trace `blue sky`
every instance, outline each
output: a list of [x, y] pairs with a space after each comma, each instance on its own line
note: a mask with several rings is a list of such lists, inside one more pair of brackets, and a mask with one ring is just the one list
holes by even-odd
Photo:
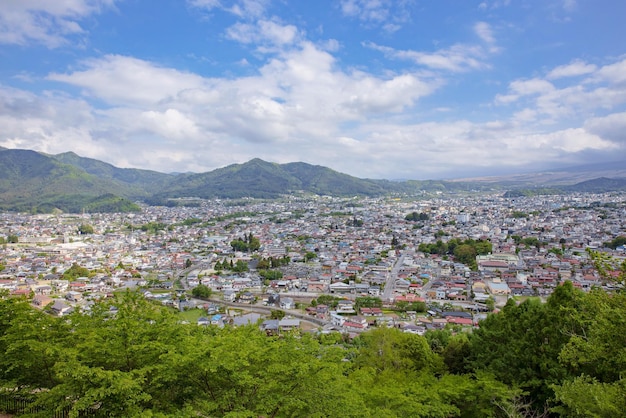
[[201, 172], [257, 158], [279, 163], [301, 161], [325, 166], [359, 177], [397, 179], [431, 179], [518, 173], [606, 161], [626, 160], [626, 2], [618, 0], [163, 0], [3, 0], [0, 9], [0, 147], [32, 149], [53, 154], [69, 151], [120, 166], [171, 172]]

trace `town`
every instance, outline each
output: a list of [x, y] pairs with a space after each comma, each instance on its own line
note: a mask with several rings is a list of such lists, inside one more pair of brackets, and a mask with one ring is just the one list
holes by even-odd
[[29, 298], [33, 306], [60, 317], [76, 309], [88, 311], [97, 301], [124, 289], [136, 289], [148, 298], [181, 310], [198, 310], [198, 325], [259, 324], [267, 333], [296, 328], [326, 332], [358, 333], [374, 326], [392, 326], [417, 335], [438, 328], [470, 329], [489, 313], [503, 306], [509, 299], [546, 298], [566, 279], [585, 292], [597, 286], [610, 290], [621, 284], [595, 267], [592, 255], [596, 250], [618, 260], [625, 259], [626, 193], [584, 194], [507, 198], [500, 195], [438, 195], [416, 198], [339, 198], [323, 196], [291, 197], [270, 201], [248, 199], [179, 201], [175, 207], [143, 207], [141, 213], [119, 214], [66, 214], [36, 215], [9, 213], [0, 214], [0, 287], [12, 296]]

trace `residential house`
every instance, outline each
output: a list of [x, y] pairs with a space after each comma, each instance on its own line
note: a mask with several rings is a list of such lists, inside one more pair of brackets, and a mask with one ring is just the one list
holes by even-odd
[[297, 329], [300, 327], [300, 319], [290, 318], [282, 318], [281, 320], [280, 318], [278, 325], [280, 330], [283, 331], [287, 331]]
[[55, 300], [50, 297], [45, 295], [35, 295], [32, 300], [31, 303], [33, 306], [39, 309], [43, 309]]
[[243, 293], [239, 295], [238, 302], [243, 303], [248, 303], [252, 304], [256, 301], [256, 297], [253, 293], [249, 292], [243, 292]]
[[352, 301], [348, 300], [340, 300], [337, 305], [336, 312], [339, 314], [351, 314], [355, 313], [354, 307], [354, 303]]
[[53, 314], [57, 315], [58, 316], [63, 316], [69, 314], [73, 309], [72, 307], [62, 300], [56, 300], [52, 306], [51, 310]]
[[295, 307], [295, 303], [293, 298], [287, 297], [282, 297], [279, 303], [280, 308], [285, 309], [294, 309]]
[[243, 326], [252, 324], [256, 324], [261, 318], [261, 315], [257, 313], [250, 313], [239, 316], [233, 318], [233, 325], [236, 326]]
[[224, 291], [223, 295], [223, 299], [226, 301], [230, 302], [234, 302], [236, 298], [237, 294], [238, 293], [234, 290], [232, 289], [228, 289]]

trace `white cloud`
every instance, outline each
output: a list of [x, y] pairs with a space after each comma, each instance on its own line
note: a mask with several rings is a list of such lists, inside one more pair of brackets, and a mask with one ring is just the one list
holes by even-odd
[[493, 1], [484, 1], [479, 4], [478, 8], [481, 10], [490, 10], [499, 9], [499, 8], [508, 6], [511, 4], [511, 0], [495, 0]]
[[344, 15], [351, 17], [356, 17], [363, 21], [368, 21], [381, 22], [386, 20], [389, 15], [389, 9], [391, 6], [389, 1], [379, 0], [341, 0], [341, 9]]
[[606, 139], [626, 146], [626, 112], [608, 114], [607, 116], [594, 118], [587, 120], [584, 125], [585, 130]]
[[598, 68], [595, 65], [586, 63], [581, 60], [575, 60], [570, 63], [565, 65], [556, 67], [547, 74], [547, 79], [555, 79], [567, 77], [572, 77], [584, 75], [592, 73]]
[[247, 19], [252, 19], [259, 18], [265, 15], [269, 0], [188, 0], [188, 4], [194, 7], [208, 11], [212, 11], [214, 9], [220, 9], [231, 13], [240, 18]]
[[549, 82], [545, 80], [536, 78], [528, 80], [516, 80], [510, 83], [508, 94], [502, 95], [500, 94], [496, 96], [495, 103], [504, 104], [514, 102], [525, 96], [546, 94], [554, 90], [554, 86]]
[[495, 39], [491, 27], [488, 23], [484, 22], [478, 22], [474, 25], [474, 29], [477, 35], [485, 42], [489, 44], [495, 44]]
[[82, 87], [87, 94], [106, 101], [111, 104], [150, 104], [165, 100], [187, 89], [199, 88], [208, 81], [197, 75], [172, 69], [160, 67], [145, 61], [130, 57], [115, 55], [107, 55], [100, 59], [93, 59], [82, 62], [86, 70], [63, 74], [54, 73], [49, 75], [47, 79]]
[[567, 153], [575, 153], [590, 150], [608, 150], [618, 148], [615, 144], [609, 141], [603, 139], [596, 135], [592, 134], [581, 128], [571, 128], [563, 130], [547, 133], [527, 135], [524, 141], [524, 146], [533, 149], [544, 150], [563, 151]]
[[[334, 56], [310, 42], [302, 42], [268, 60], [255, 76], [226, 79], [210, 79], [125, 56], [109, 55], [82, 63], [84, 69], [62, 74], [51, 74], [47, 79], [81, 87], [85, 98], [93, 102], [65, 100], [58, 92], [50, 92], [48, 98], [14, 91], [10, 96], [17, 105], [7, 103], [6, 108], [21, 109], [7, 116], [4, 126], [16, 126], [0, 138], [0, 145], [37, 149], [55, 153], [69, 149], [86, 150], [82, 155], [105, 160], [121, 166], [131, 166], [169, 171], [205, 170], [228, 163], [258, 157], [285, 162], [303, 159], [303, 154], [317, 159], [324, 155], [334, 158], [336, 137], [345, 137], [343, 124], [365, 125], [368, 120], [401, 114], [438, 87], [437, 82], [409, 73], [389, 74], [383, 77], [360, 71], [344, 71], [338, 68]], [[33, 117], [21, 110], [30, 107], [38, 109]], [[171, 154], [162, 151], [162, 157], [149, 157], [158, 150], [171, 150]], [[338, 147], [346, 147], [350, 141], [340, 140]], [[284, 148], [284, 152], [276, 152], [276, 147]], [[63, 148], [63, 135], [68, 138]]]
[[484, 45], [477, 45], [457, 43], [449, 47], [430, 52], [411, 50], [400, 50], [370, 42], [363, 42], [364, 46], [383, 53], [390, 58], [411, 61], [417, 64], [431, 69], [458, 72], [491, 68], [487, 61], [488, 57], [500, 51], [500, 48], [496, 45], [496, 41], [491, 26], [485, 22], [477, 22], [473, 27], [474, 33], [483, 41]]
[[227, 29], [226, 34], [227, 38], [246, 44], [252, 43], [261, 44], [269, 44], [279, 46], [284, 46], [294, 43], [298, 38], [298, 29], [292, 25], [285, 25], [269, 20], [261, 20], [252, 24], [239, 22]]
[[[501, 105], [510, 105], [514, 103], [524, 106], [524, 110], [516, 112], [513, 118], [518, 122], [533, 121], [544, 124], [555, 124], [566, 120], [578, 122], [583, 121], [598, 112], [602, 113], [618, 109], [626, 103], [626, 59], [599, 68], [581, 61], [575, 60], [569, 64], [557, 67], [547, 73], [546, 78], [559, 80], [561, 84], [571, 83], [559, 88], [546, 79], [536, 78], [525, 80], [516, 80], [510, 83], [508, 93], [495, 95], [495, 103]], [[587, 75], [585, 79], [580, 80], [573, 77], [577, 75]]]
[[563, 9], [567, 12], [572, 12], [576, 10], [578, 6], [576, 0], [563, 0]]
[[403, 1], [383, 0], [341, 0], [339, 8], [344, 16], [357, 19], [367, 26], [379, 26], [386, 32], [392, 33], [400, 29], [404, 23], [408, 22], [411, 17], [407, 2]]
[[175, 142], [181, 140], [187, 140], [191, 138], [197, 138], [199, 131], [197, 127], [193, 121], [178, 110], [174, 109], [168, 109], [165, 112], [151, 111], [142, 112], [141, 119], [146, 122], [146, 129], [147, 129], [164, 138], [166, 138]]
[[84, 30], [79, 23], [82, 19], [92, 14], [99, 13], [104, 9], [113, 7], [115, 0], [71, 0], [57, 1], [35, 0], [9, 0], [0, 2], [0, 43], [24, 45], [32, 43], [39, 43], [51, 48], [58, 47], [67, 43], [71, 36], [85, 34]]
[[[266, 61], [256, 70], [243, 58], [247, 76], [211, 78], [123, 55], [106, 55], [81, 62], [67, 71], [51, 73], [46, 79], [60, 89], [66, 84], [83, 90], [81, 100], [55, 90], [35, 94], [0, 86], [0, 145], [36, 149], [52, 153], [73, 150], [79, 154], [112, 162], [117, 165], [156, 169], [162, 171], [203, 171], [256, 157], [279, 162], [306, 161], [364, 177], [439, 177], [463, 170], [497, 167], [527, 167], [542, 162], [558, 162], [568, 158], [582, 159], [589, 153], [619, 153], [625, 147], [626, 59], [599, 68], [578, 59], [531, 78], [511, 81], [495, 99], [497, 113], [483, 118], [481, 123], [459, 119], [452, 109], [434, 100], [422, 105], [422, 100], [446, 83], [440, 74], [489, 68], [489, 58], [498, 51], [495, 31], [486, 21], [471, 25], [476, 44], [459, 43], [431, 51], [402, 50], [370, 43], [363, 44], [392, 58], [410, 61], [422, 69], [415, 71], [383, 70], [379, 75], [360, 68], [341, 68], [342, 60], [333, 54], [342, 48], [338, 40], [309, 42], [297, 27], [266, 16], [268, 1], [238, 1], [194, 0], [188, 4], [209, 11], [220, 8], [242, 19], [227, 30], [226, 36], [238, 42], [255, 45], [268, 54], [254, 57]], [[354, 0], [340, 3], [344, 14], [368, 25], [400, 27], [402, 22], [394, 19], [396, 1]], [[66, 19], [67, 32], [78, 31], [79, 19]], [[424, 113], [436, 114], [440, 121], [423, 123]], [[490, 2], [485, 8], [504, 7], [506, 2]]]
[[200, 8], [203, 8], [209, 11], [215, 8], [221, 7], [221, 1], [219, 0], [188, 0], [188, 3], [192, 6]]
[[488, 23], [484, 22], [477, 22], [474, 26], [474, 30], [476, 34], [486, 45], [486, 49], [490, 54], [500, 53], [501, 49], [496, 43], [496, 39], [494, 35], [492, 27]]
[[626, 82], [626, 60], [624, 57], [623, 59], [615, 63], [603, 66], [597, 72], [593, 74], [592, 80], [596, 82], [605, 82], [622, 85]]
[[397, 59], [407, 60], [426, 67], [437, 70], [445, 70], [455, 72], [460, 72], [478, 69], [489, 68], [488, 64], [484, 62], [485, 52], [481, 47], [469, 45], [457, 44], [445, 49], [441, 49], [432, 53], [409, 50], [398, 50], [385, 46], [378, 45], [371, 42], [362, 44], [365, 46], [383, 53], [390, 58]]

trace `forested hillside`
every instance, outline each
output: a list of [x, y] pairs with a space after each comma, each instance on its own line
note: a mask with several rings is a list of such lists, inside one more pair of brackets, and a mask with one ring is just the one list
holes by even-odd
[[339, 334], [267, 336], [254, 326], [216, 328], [179, 323], [174, 310], [147, 302], [138, 293], [128, 293], [96, 305], [91, 313], [58, 318], [31, 308], [25, 299], [5, 298], [0, 301], [0, 382], [6, 391], [32, 398], [41, 410], [29, 416], [51, 417], [54, 411], [70, 410], [75, 417], [82, 411], [98, 417], [191, 417], [206, 416], [257, 417], [522, 417], [526, 416], [619, 417], [626, 409], [626, 296], [597, 290], [585, 295], [568, 283], [557, 289], [546, 304], [533, 299], [517, 305], [512, 299], [500, 313], [491, 315], [471, 334], [455, 334], [450, 330], [432, 332], [423, 337], [385, 328], [374, 329], [351, 341]]

